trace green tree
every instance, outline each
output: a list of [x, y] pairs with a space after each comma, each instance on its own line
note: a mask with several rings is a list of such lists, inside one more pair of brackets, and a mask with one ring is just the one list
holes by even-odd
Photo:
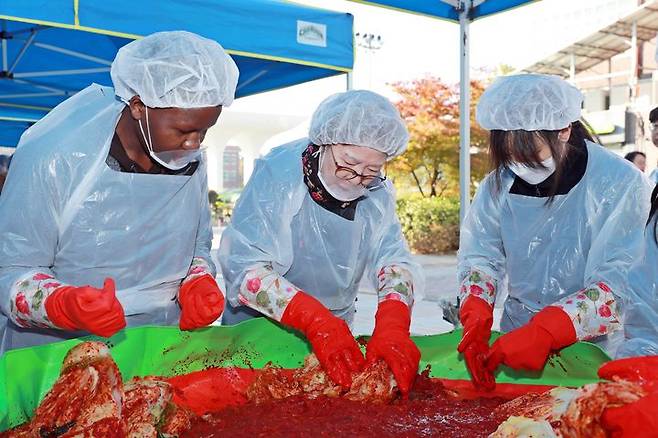
[[[389, 171], [396, 182], [402, 182], [415, 187], [423, 197], [433, 197], [443, 195], [457, 195], [459, 188], [459, 89], [457, 85], [446, 83], [435, 77], [428, 77], [410, 82], [393, 83], [393, 88], [402, 97], [397, 106], [406, 122], [410, 135], [409, 147], [406, 153], [389, 164]], [[478, 126], [475, 121], [475, 109], [478, 100], [484, 89], [484, 85], [478, 81], [471, 81], [471, 144], [478, 152], [471, 155], [471, 178], [472, 182], [481, 180], [487, 171], [488, 163], [485, 148], [487, 141], [487, 132]]]

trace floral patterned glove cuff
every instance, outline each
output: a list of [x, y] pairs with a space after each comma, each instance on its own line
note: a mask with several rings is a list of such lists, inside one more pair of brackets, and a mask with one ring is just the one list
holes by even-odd
[[286, 308], [296, 293], [300, 292], [300, 290], [278, 273], [269, 265], [263, 265], [248, 270], [241, 285], [238, 295], [239, 302], [277, 321], [281, 320]]
[[485, 301], [493, 307], [495, 302], [496, 295], [498, 287], [496, 279], [489, 275], [477, 269], [473, 268], [462, 280], [459, 295], [459, 302], [464, 303], [465, 299], [470, 295], [477, 296]]
[[202, 276], [207, 274], [212, 276], [214, 279], [214, 276], [211, 267], [205, 259], [198, 257], [194, 257], [191, 265], [185, 278], [184, 278], [182, 283], [185, 283], [194, 279]]
[[613, 332], [621, 327], [616, 301], [611, 289], [606, 283], [600, 282], [591, 285], [573, 294], [562, 299], [553, 305], [562, 309], [571, 319], [575, 329], [578, 340], [587, 340]]
[[378, 303], [389, 300], [403, 301], [410, 309], [413, 305], [414, 299], [413, 278], [411, 272], [397, 265], [389, 265], [381, 268], [378, 274]]
[[45, 308], [45, 304], [46, 298], [58, 288], [67, 285], [62, 283], [57, 280], [50, 274], [37, 271], [33, 271], [15, 283], [10, 292], [10, 310], [9, 317], [17, 326], [25, 328], [58, 328], [48, 319]]

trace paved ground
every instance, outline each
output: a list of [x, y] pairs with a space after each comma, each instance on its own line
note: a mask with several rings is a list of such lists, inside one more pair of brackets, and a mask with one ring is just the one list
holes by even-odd
[[[441, 333], [452, 330], [453, 325], [443, 320], [443, 313], [439, 304], [442, 300], [455, 301], [458, 289], [456, 276], [457, 268], [457, 260], [455, 255], [414, 255], [415, 260], [424, 268], [426, 280], [424, 299], [417, 302], [413, 309], [411, 333], [416, 334], [430, 334]], [[376, 311], [377, 301], [375, 291], [369, 283], [362, 281], [357, 303], [357, 314], [354, 326], [355, 334], [370, 334], [374, 326], [374, 315]]]
[[[413, 309], [411, 330], [412, 334], [419, 335], [442, 333], [452, 330], [453, 325], [443, 320], [443, 312], [439, 304], [443, 300], [455, 302], [458, 290], [457, 281], [457, 260], [456, 255], [415, 255], [414, 257], [422, 266], [426, 276], [425, 298], [417, 302]], [[374, 327], [374, 316], [377, 305], [377, 298], [374, 289], [366, 282], [362, 282], [357, 300], [357, 313], [353, 329], [355, 334], [371, 334]], [[215, 251], [219, 244], [219, 239], [222, 229], [216, 228], [212, 247]], [[502, 309], [497, 308], [494, 313], [494, 327], [497, 327]]]

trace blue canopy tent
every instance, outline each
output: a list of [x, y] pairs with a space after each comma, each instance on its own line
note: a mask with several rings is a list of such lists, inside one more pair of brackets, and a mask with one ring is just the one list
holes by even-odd
[[94, 82], [104, 85], [111, 85], [109, 72], [111, 63], [118, 49], [132, 40], [158, 31], [171, 30], [187, 30], [220, 42], [235, 60], [240, 70], [240, 78], [236, 95], [240, 97], [349, 72], [353, 65], [353, 17], [349, 14], [302, 6], [280, 0], [107, 0], [7, 0], [0, 3], [0, 39], [1, 43], [0, 92], [0, 146], [15, 146], [22, 131], [63, 100]]
[[527, 4], [539, 0], [349, 0], [354, 2], [383, 7], [404, 12], [417, 14], [446, 20], [460, 24], [460, 222], [462, 221], [470, 204], [470, 85], [469, 62], [469, 45], [470, 41], [469, 24], [475, 20], [481, 18]]
[[26, 129], [46, 114], [45, 111], [32, 110], [23, 108], [8, 107], [0, 108], [0, 146], [6, 146], [13, 147]]

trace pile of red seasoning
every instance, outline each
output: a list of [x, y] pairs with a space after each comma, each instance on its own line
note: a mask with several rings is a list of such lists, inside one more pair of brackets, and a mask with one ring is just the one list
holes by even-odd
[[428, 372], [423, 372], [417, 379], [408, 399], [399, 399], [390, 404], [370, 404], [339, 398], [320, 397], [313, 399], [297, 396], [260, 404], [248, 404], [226, 407], [216, 412], [205, 415], [194, 421], [191, 428], [181, 437], [252, 437], [256, 436], [279, 437], [331, 437], [336, 436], [381, 437], [485, 437], [496, 430], [497, 426], [508, 417], [502, 413], [494, 413], [494, 409], [508, 400], [502, 397], [462, 399], [436, 379], [428, 378]]

